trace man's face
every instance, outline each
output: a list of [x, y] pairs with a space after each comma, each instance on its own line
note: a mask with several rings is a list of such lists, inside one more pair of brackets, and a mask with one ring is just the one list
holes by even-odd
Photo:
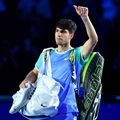
[[66, 29], [64, 29], [64, 30], [57, 27], [55, 31], [55, 40], [57, 45], [62, 45], [69, 44], [71, 39], [73, 38], [73, 34], [70, 34], [68, 30]]

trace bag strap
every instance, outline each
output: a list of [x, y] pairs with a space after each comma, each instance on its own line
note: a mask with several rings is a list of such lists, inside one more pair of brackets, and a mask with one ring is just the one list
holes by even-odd
[[73, 82], [74, 84], [76, 80], [76, 76], [75, 63], [75, 49], [71, 50], [69, 57], [69, 59], [72, 65], [72, 74]]
[[[48, 76], [51, 77], [52, 77], [52, 73], [51, 66], [50, 56], [52, 52], [54, 49], [55, 48], [48, 48], [43, 50], [44, 52], [44, 67], [46, 64], [46, 62], [48, 67], [47, 71], [46, 71]], [[48, 62], [47, 63], [47, 61], [48, 61]]]
[[[51, 54], [54, 49], [55, 48], [46, 48], [48, 49], [44, 49], [44, 53], [45, 51], [44, 56], [44, 60], [45, 64], [46, 64], [48, 57], [48, 55], [52, 55]], [[48, 51], [49, 54], [47, 54]]]

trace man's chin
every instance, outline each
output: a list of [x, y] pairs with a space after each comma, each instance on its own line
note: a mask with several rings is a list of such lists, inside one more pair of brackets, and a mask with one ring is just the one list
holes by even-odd
[[62, 43], [58, 42], [56, 42], [56, 45], [62, 45]]

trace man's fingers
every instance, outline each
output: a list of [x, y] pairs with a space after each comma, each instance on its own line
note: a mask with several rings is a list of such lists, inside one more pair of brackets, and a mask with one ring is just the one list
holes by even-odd
[[75, 5], [72, 6], [74, 7], [77, 12], [78, 9], [79, 8]]
[[79, 11], [80, 14], [81, 10], [81, 6], [78, 6], [74, 5], [72, 6], [76, 9], [77, 13]]
[[75, 5], [72, 6], [75, 8], [77, 8], [77, 6]]

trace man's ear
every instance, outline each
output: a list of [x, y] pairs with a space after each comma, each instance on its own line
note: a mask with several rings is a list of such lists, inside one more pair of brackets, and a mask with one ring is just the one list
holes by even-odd
[[74, 36], [74, 33], [71, 33], [70, 36], [71, 40]]

